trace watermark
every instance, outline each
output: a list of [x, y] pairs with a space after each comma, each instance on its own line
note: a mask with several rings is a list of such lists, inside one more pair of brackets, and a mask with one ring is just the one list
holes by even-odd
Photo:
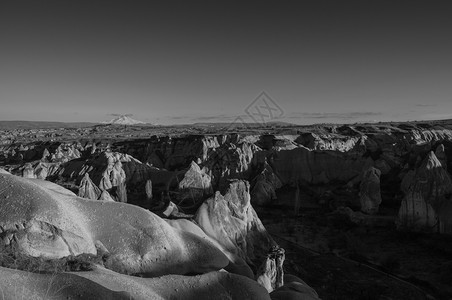
[[247, 130], [251, 129], [251, 128], [250, 124], [245, 121], [242, 116], [237, 116], [232, 122], [228, 123], [228, 125], [223, 128], [225, 132], [232, 132], [240, 130]]
[[[282, 108], [277, 104], [277, 102], [264, 91], [263, 91], [246, 107], [244, 111], [246, 115], [236, 117], [233, 121], [223, 128], [225, 132], [234, 132], [240, 130], [250, 130], [254, 128], [265, 127], [267, 126], [267, 123], [278, 120], [284, 116], [284, 112]], [[247, 122], [244, 118], [248, 118], [248, 117], [252, 120]]]
[[283, 117], [284, 112], [280, 106], [264, 91], [259, 94], [257, 98], [246, 107], [245, 112], [255, 123], [264, 124], [278, 119]]

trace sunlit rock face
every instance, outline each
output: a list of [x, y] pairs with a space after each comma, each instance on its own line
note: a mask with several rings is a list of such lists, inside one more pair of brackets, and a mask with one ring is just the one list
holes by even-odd
[[153, 213], [133, 205], [114, 202], [96, 201], [80, 198], [61, 187], [52, 183], [38, 180], [30, 180], [7, 174], [0, 174], [0, 225], [3, 248], [13, 245], [23, 254], [37, 257], [56, 258], [85, 253], [96, 254], [99, 247], [110, 253], [105, 263], [108, 268], [123, 273], [135, 273], [156, 276], [167, 274], [203, 273], [214, 270], [218, 270], [228, 265], [228, 258], [211, 243], [191, 233], [175, 229]]
[[25, 178], [34, 178], [46, 180], [50, 176], [56, 173], [60, 164], [61, 163], [51, 163], [40, 161], [36, 161], [23, 164], [21, 167], [12, 170], [12, 174], [24, 177]]
[[178, 189], [181, 194], [180, 200], [182, 201], [188, 198], [196, 202], [200, 199], [213, 194], [213, 190], [211, 182], [211, 177], [194, 162], [192, 162], [189, 168], [178, 185]]
[[377, 213], [382, 200], [381, 197], [380, 186], [380, 182], [381, 170], [372, 167], [364, 172], [363, 178], [360, 185], [360, 195], [361, 211], [368, 214], [375, 214]]
[[77, 149], [76, 145], [60, 145], [56, 150], [51, 156], [50, 161], [53, 162], [64, 162], [62, 163], [69, 161], [73, 159], [77, 159], [81, 157], [81, 152]]
[[106, 190], [102, 190], [97, 187], [90, 178], [88, 173], [85, 173], [85, 174], [80, 184], [78, 192], [78, 196], [84, 198], [90, 199], [93, 200], [114, 201], [114, 200]]
[[[405, 229], [419, 231], [444, 231], [448, 226], [441, 226], [441, 223], [447, 223], [451, 216], [449, 215], [444, 215], [451, 203], [452, 183], [451, 178], [433, 152], [430, 152], [416, 171], [410, 178], [409, 182], [404, 181], [404, 189], [406, 189], [406, 194], [403, 200], [399, 211], [398, 226], [401, 229]], [[438, 213], [441, 213], [441, 217], [439, 217]]]
[[228, 272], [245, 276], [249, 278], [254, 279], [255, 275], [243, 258], [232, 252], [227, 250], [216, 240], [207, 235], [195, 222], [184, 219], [166, 219], [167, 222], [172, 226], [177, 229], [195, 234], [198, 236], [211, 242], [227, 256], [229, 260], [229, 264], [224, 268]]
[[[145, 182], [147, 179], [147, 173], [142, 171], [142, 163], [129, 155], [109, 151], [96, 154], [85, 160], [77, 159], [60, 165], [56, 173], [66, 180], [70, 180], [82, 183], [85, 174], [89, 174], [94, 186], [98, 187], [102, 191], [107, 191], [116, 201], [123, 202], [127, 202], [127, 193], [126, 189], [128, 180], [133, 177], [136, 180], [141, 180]], [[96, 194], [100, 194], [98, 191]]]
[[26, 163], [28, 164], [25, 164], [22, 172], [22, 176], [25, 178], [36, 178], [36, 175], [34, 174], [34, 170], [32, 165], [30, 163]]
[[116, 273], [98, 266], [91, 271], [75, 272], [64, 272], [56, 275], [32, 273], [0, 267], [0, 288], [4, 299], [119, 299], [153, 300], [174, 299], [203, 300], [214, 299], [223, 299], [240, 300], [244, 299], [255, 300], [270, 300], [269, 294], [257, 282], [245, 277], [224, 272], [214, 272], [193, 276], [169, 275], [153, 278], [143, 278]]
[[451, 141], [452, 139], [452, 131], [449, 129], [443, 128], [438, 126], [438, 128], [425, 129], [421, 129], [417, 128], [410, 131], [410, 141], [416, 145], [420, 145], [437, 141]]
[[214, 196], [205, 201], [198, 210], [195, 216], [195, 220], [207, 235], [215, 240], [221, 245], [224, 250], [240, 257], [247, 262], [252, 264], [254, 260], [262, 260], [266, 255], [269, 248], [275, 244], [265, 229], [250, 203], [249, 185], [247, 181], [233, 180], [229, 185], [224, 194], [217, 191]]
[[82, 277], [77, 274], [66, 273], [52, 274], [43, 274], [0, 267], [0, 288], [2, 299], [8, 300], [21, 299], [52, 299], [56, 300], [71, 299], [111, 299], [124, 300], [131, 299], [130, 293], [123, 291], [118, 291], [114, 288], [108, 288], [89, 279]]
[[117, 151], [127, 153], [154, 167], [161, 168], [171, 171], [181, 171], [189, 168], [192, 161], [196, 162], [211, 178], [212, 185], [214, 189], [227, 186], [227, 180], [235, 178], [244, 178], [248, 176], [250, 172], [250, 167], [254, 153], [260, 149], [255, 143], [256, 139], [254, 136], [242, 136], [235, 134], [223, 135], [210, 136], [198, 135], [175, 138], [168, 137], [160, 138], [155, 137], [144, 142], [140, 141], [124, 144], [117, 143]]
[[352, 150], [357, 145], [365, 142], [365, 137], [359, 136], [348, 136], [344, 135], [327, 133], [322, 135], [317, 134], [313, 133], [307, 133], [299, 136], [296, 140], [296, 142], [302, 145], [311, 150], [330, 150], [335, 151], [346, 152]]
[[445, 148], [443, 144], [439, 144], [435, 151], [435, 156], [437, 157], [443, 168], [447, 170], [447, 162], [448, 164], [447, 156], [445, 152]]

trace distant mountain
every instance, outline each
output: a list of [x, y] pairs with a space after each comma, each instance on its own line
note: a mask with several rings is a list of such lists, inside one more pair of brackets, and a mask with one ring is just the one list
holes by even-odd
[[118, 117], [106, 122], [101, 122], [104, 124], [123, 125], [130, 125], [147, 124], [144, 122], [133, 119], [126, 115], [122, 115]]

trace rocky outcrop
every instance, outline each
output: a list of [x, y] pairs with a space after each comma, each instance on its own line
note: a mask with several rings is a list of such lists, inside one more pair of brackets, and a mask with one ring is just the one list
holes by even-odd
[[178, 186], [179, 198], [180, 202], [188, 199], [193, 202], [196, 203], [213, 194], [213, 190], [211, 182], [211, 177], [203, 170], [193, 161], [187, 171], [184, 175], [183, 179], [179, 182]]
[[361, 211], [368, 214], [372, 215], [377, 213], [380, 205], [382, 201], [381, 197], [380, 188], [380, 182], [381, 170], [372, 167], [364, 172], [363, 178], [360, 185], [360, 195]]
[[249, 278], [254, 279], [255, 277], [254, 273], [245, 261], [240, 257], [231, 252], [226, 250], [219, 242], [212, 238], [207, 235], [195, 222], [184, 219], [167, 219], [166, 221], [172, 226], [177, 229], [189, 232], [197, 235], [198, 236], [211, 242], [227, 256], [229, 260], [229, 264], [224, 268], [228, 272], [245, 276]]
[[441, 164], [444, 169], [447, 170], [447, 156], [445, 152], [445, 148], [443, 144], [439, 144], [435, 151], [435, 155]]
[[284, 283], [283, 278], [284, 274], [283, 265], [285, 258], [285, 250], [277, 246], [273, 246], [270, 250], [265, 261], [261, 265], [257, 273], [257, 282], [263, 286], [270, 293], [277, 288], [282, 287]]
[[266, 257], [268, 249], [275, 244], [265, 229], [252, 206], [250, 202], [249, 183], [245, 181], [235, 180], [229, 183], [229, 186], [222, 195], [218, 190], [214, 196], [205, 201], [200, 207], [196, 213], [195, 220], [207, 235], [218, 242], [224, 249], [232, 254], [238, 256], [250, 264], [256, 261], [261, 261]]
[[79, 187], [78, 196], [81, 197], [89, 199], [96, 200], [100, 197], [101, 191], [92, 181], [90, 178], [88, 173], [86, 173], [83, 178], [81, 182]]
[[224, 272], [213, 272], [195, 276], [167, 275], [155, 278], [143, 278], [116, 273], [100, 266], [94, 266], [94, 270], [79, 272], [64, 272], [56, 274], [45, 274], [33, 273], [0, 267], [0, 288], [4, 299], [122, 299], [135, 299], [139, 300], [160, 299], [224, 299], [239, 300], [243, 299], [258, 300], [269, 300], [270, 298], [267, 292], [254, 281], [245, 277]]
[[16, 175], [21, 176], [25, 178], [29, 178], [46, 179], [50, 176], [54, 175], [57, 171], [60, 163], [51, 163], [39, 161], [32, 162], [26, 163], [23, 166], [13, 170], [12, 173]]
[[256, 205], [267, 205], [272, 203], [277, 199], [276, 190], [282, 187], [282, 184], [280, 180], [276, 175], [270, 165], [265, 161], [262, 167], [263, 169], [252, 181], [253, 186], [251, 194], [252, 203]]
[[399, 211], [398, 226], [401, 229], [405, 229], [419, 231], [432, 231], [436, 232], [440, 231], [442, 227], [440, 224], [450, 218], [450, 216], [443, 216], [440, 220], [438, 213], [442, 211], [444, 207], [448, 207], [451, 201], [452, 185], [451, 178], [433, 152], [430, 152], [416, 171], [409, 182], [405, 182], [406, 195], [403, 200]]
[[54, 173], [59, 175], [63, 180], [77, 183], [78, 182], [82, 183], [85, 174], [88, 174], [92, 181], [93, 185], [98, 187], [102, 191], [108, 192], [115, 201], [123, 202], [127, 202], [128, 193], [127, 192], [127, 186], [128, 182], [137, 183], [142, 183], [142, 192], [144, 195], [145, 187], [145, 183], [149, 176], [148, 172], [148, 168], [139, 161], [129, 155], [113, 152], [100, 152], [85, 160], [77, 159], [60, 165]]
[[325, 133], [320, 135], [315, 133], [306, 133], [300, 135], [296, 140], [296, 142], [311, 150], [319, 150], [321, 151], [328, 150], [344, 152], [347, 152], [351, 150], [361, 143], [365, 143], [366, 137], [363, 135], [355, 136], [343, 135], [339, 134]]
[[76, 145], [61, 145], [55, 150], [56, 151], [49, 156], [51, 156], [50, 161], [53, 162], [61, 162], [63, 163], [71, 160], [80, 158], [81, 154], [79, 150], [77, 149]]
[[153, 193], [152, 182], [151, 180], [147, 180], [145, 186], [145, 191], [148, 202], [151, 202], [153, 198]]
[[36, 178], [36, 174], [35, 176], [34, 171], [32, 164], [30, 163], [26, 163], [23, 168], [22, 175], [22, 177], [27, 178]]
[[99, 248], [110, 253], [104, 264], [109, 268], [120, 273], [135, 274], [144, 274], [148, 276], [157, 276], [167, 274], [203, 273], [221, 269], [228, 265], [228, 258], [211, 243], [193, 234], [175, 229], [153, 213], [133, 205], [114, 202], [94, 201], [77, 197], [72, 193], [57, 185], [44, 181], [26, 179], [12, 175], [0, 174], [0, 224], [2, 243], [0, 247], [15, 247], [19, 254], [52, 259], [81, 254], [96, 254]]
[[184, 137], [170, 138], [172, 137], [154, 137], [144, 142], [140, 141], [125, 144], [121, 143], [116, 143], [117, 151], [127, 153], [154, 167], [161, 168], [171, 171], [180, 171], [189, 167], [192, 161], [196, 162], [211, 178], [212, 185], [215, 189], [221, 185], [227, 186], [227, 179], [243, 178], [249, 175], [253, 154], [260, 149], [255, 143], [257, 139], [249, 136], [240, 136], [236, 134], [234, 135], [218, 135], [214, 136], [192, 135]]

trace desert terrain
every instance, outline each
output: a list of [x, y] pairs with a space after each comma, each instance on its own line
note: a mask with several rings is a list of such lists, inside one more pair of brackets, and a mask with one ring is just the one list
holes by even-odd
[[0, 122], [0, 292], [2, 299], [452, 299], [452, 293], [452, 120], [351, 124], [327, 124], [303, 126], [286, 123], [252, 124], [205, 123], [171, 126], [76, 123]]

